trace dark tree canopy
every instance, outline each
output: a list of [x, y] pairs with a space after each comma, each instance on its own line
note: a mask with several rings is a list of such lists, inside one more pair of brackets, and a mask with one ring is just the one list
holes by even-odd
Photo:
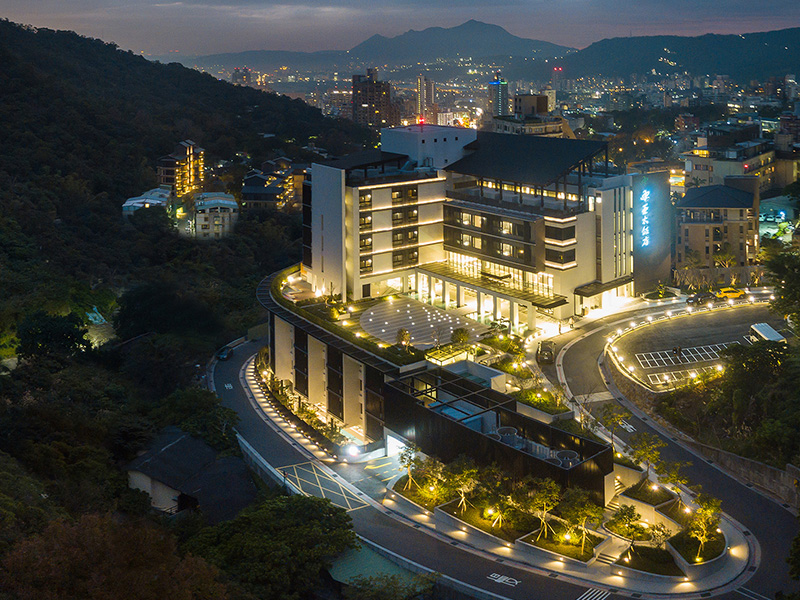
[[86, 337], [87, 332], [80, 318], [73, 313], [64, 316], [50, 315], [43, 311], [37, 311], [24, 319], [17, 328], [17, 334], [20, 340], [17, 350], [19, 356], [25, 358], [39, 358], [48, 356], [65, 357], [90, 348], [91, 344]]

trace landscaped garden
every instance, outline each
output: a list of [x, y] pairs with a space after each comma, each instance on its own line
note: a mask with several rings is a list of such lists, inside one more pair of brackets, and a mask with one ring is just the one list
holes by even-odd
[[673, 557], [666, 549], [649, 546], [642, 546], [636, 545], [627, 550], [621, 555], [616, 564], [641, 571], [668, 576], [685, 576], [683, 572], [677, 565]]
[[522, 539], [522, 541], [543, 549], [571, 558], [585, 562], [589, 561], [593, 556], [594, 547], [604, 540], [600, 537], [588, 532], [582, 545], [582, 536], [575, 534], [573, 529], [562, 523], [554, 520], [550, 527], [551, 531], [547, 537], [539, 536], [539, 532], [535, 532]]
[[515, 514], [504, 520], [501, 525], [494, 525], [496, 514], [495, 510], [491, 507], [481, 509], [469, 504], [464, 510], [459, 508], [457, 499], [438, 507], [443, 511], [480, 530], [512, 543], [536, 526], [536, 520], [529, 515]]
[[520, 340], [514, 336], [510, 336], [507, 334], [497, 334], [482, 339], [481, 342], [502, 352], [505, 352], [514, 355], [519, 355], [522, 351], [522, 344]]
[[666, 502], [675, 498], [665, 487], [661, 485], [645, 479], [624, 491], [624, 496], [655, 506]]
[[700, 563], [709, 561], [721, 555], [726, 548], [726, 540], [723, 534], [714, 530], [711, 535], [703, 545], [702, 549], [699, 541], [691, 535], [691, 527], [685, 529], [669, 540], [670, 545], [681, 554], [681, 555], [688, 563]]
[[546, 388], [537, 387], [535, 388], [521, 390], [511, 395], [518, 401], [549, 414], [558, 414], [563, 413], [569, 410], [563, 401], [560, 395], [554, 393]]
[[509, 356], [505, 356], [496, 362], [491, 364], [491, 367], [502, 371], [520, 379], [529, 379], [534, 377], [534, 374], [527, 363], [523, 360]]

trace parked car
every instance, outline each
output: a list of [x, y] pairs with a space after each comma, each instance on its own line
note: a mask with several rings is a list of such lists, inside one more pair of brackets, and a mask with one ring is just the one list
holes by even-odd
[[720, 299], [735, 299], [740, 298], [745, 296], [745, 291], [730, 287], [726, 287], [721, 289], [716, 293], [716, 297]]
[[555, 345], [553, 341], [546, 340], [539, 342], [536, 358], [539, 363], [553, 363], [555, 359]]
[[217, 352], [216, 357], [218, 360], [223, 361], [227, 360], [233, 355], [234, 349], [226, 346]]
[[698, 292], [687, 297], [686, 302], [688, 306], [697, 306], [706, 305], [714, 302], [717, 300], [717, 296], [712, 293], [708, 292]]

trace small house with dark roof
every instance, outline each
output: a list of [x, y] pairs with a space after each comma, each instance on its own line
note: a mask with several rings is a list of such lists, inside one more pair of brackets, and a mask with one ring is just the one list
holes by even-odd
[[724, 184], [703, 186], [688, 189], [685, 195], [676, 204], [675, 268], [727, 266], [746, 266], [754, 263], [759, 250], [759, 186], [757, 177], [725, 177]]
[[190, 509], [200, 509], [211, 524], [230, 519], [255, 500], [257, 491], [249, 471], [241, 458], [233, 456], [220, 457], [217, 452], [202, 440], [174, 427], [167, 427], [151, 443], [147, 450], [127, 465], [129, 487], [146, 492], [150, 497], [153, 508], [171, 514]]

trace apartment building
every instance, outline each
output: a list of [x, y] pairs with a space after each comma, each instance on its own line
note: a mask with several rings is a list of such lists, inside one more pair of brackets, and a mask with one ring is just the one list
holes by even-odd
[[194, 217], [194, 228], [195, 236], [200, 239], [219, 239], [232, 233], [239, 216], [239, 207], [234, 197], [230, 194], [218, 193], [203, 193], [195, 196]]
[[204, 178], [204, 162], [205, 150], [190, 140], [185, 140], [176, 145], [172, 153], [159, 159], [157, 166], [157, 175], [160, 186], [170, 189], [175, 196], [180, 198], [185, 195], [201, 189]]
[[713, 185], [689, 189], [676, 206], [676, 230], [675, 247], [676, 268], [693, 267], [714, 267], [722, 260], [729, 266], [744, 266], [753, 264], [759, 251], [759, 179], [755, 176], [743, 177], [727, 177], [722, 185]]

